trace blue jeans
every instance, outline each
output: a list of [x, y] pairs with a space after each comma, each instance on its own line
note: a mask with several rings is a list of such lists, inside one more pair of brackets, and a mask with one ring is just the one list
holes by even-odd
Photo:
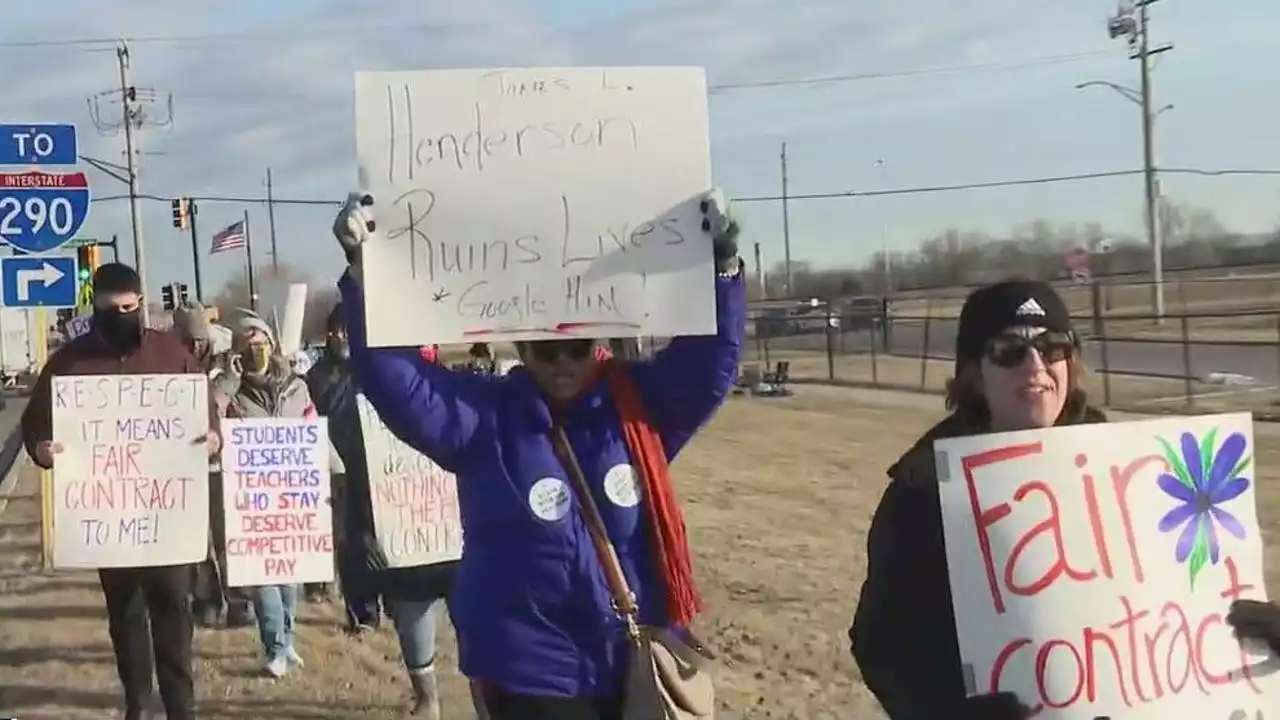
[[388, 599], [388, 610], [398, 636], [404, 662], [407, 669], [411, 671], [428, 668], [434, 663], [436, 648], [436, 637], [440, 616], [446, 608], [445, 599], [440, 598], [428, 601], [409, 601], [398, 599]]
[[298, 585], [273, 585], [253, 588], [253, 596], [260, 639], [265, 655], [268, 660], [280, 657], [294, 645], [294, 628], [299, 589]]

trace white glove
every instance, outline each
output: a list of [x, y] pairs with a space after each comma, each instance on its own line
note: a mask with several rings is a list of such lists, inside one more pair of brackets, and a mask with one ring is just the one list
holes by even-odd
[[360, 263], [360, 251], [363, 244], [373, 239], [376, 229], [376, 224], [372, 213], [373, 199], [371, 195], [358, 191], [349, 193], [346, 201], [334, 221], [332, 232], [340, 244], [349, 264], [356, 266]]

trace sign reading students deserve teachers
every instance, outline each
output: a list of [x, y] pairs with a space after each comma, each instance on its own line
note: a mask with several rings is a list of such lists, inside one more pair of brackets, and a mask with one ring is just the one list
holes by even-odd
[[[526, 68], [359, 73], [356, 77], [356, 135], [360, 182], [375, 198], [380, 236], [363, 251], [368, 339], [375, 346], [545, 339], [577, 334], [593, 337], [709, 335], [715, 331], [714, 273], [711, 242], [701, 227], [700, 197], [711, 188], [708, 109], [704, 71], [698, 68], [653, 68]], [[401, 312], [412, 297], [414, 313]]]
[[208, 553], [208, 449], [203, 440], [209, 431], [208, 382], [204, 375], [178, 374], [171, 375], [55, 376], [52, 380], [52, 438], [65, 448], [56, 457], [52, 478], [53, 564], [55, 568], [97, 568], [157, 566], [200, 562]]
[[236, 587], [332, 581], [334, 575], [327, 422], [324, 418], [250, 418], [224, 420], [222, 460], [228, 585]]
[[1233, 599], [1266, 597], [1255, 494], [1256, 472], [1251, 415], [1236, 414], [1077, 426], [944, 440], [935, 444], [946, 547], [960, 649], [970, 694], [1010, 690], [1050, 720], [1166, 720], [1170, 718], [1255, 718], [1280, 706], [1280, 677], [1258, 664], [1267, 658], [1238, 643], [1223, 619]]

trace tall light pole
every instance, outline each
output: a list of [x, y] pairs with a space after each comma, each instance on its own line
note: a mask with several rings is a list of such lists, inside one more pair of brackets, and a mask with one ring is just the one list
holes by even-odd
[[[884, 290], [886, 295], [892, 292], [892, 274], [891, 263], [887, 243], [888, 217], [887, 210], [881, 209], [881, 254]], [[873, 167], [881, 171], [882, 177], [887, 170], [887, 159], [881, 158], [873, 162]]]
[[1148, 239], [1152, 254], [1152, 309], [1157, 323], [1162, 323], [1165, 315], [1163, 255], [1157, 215], [1158, 197], [1159, 193], [1154, 156], [1154, 122], [1158, 112], [1153, 110], [1153, 93], [1151, 75], [1153, 56], [1173, 49], [1172, 43], [1153, 47], [1150, 42], [1149, 21], [1149, 6], [1159, 0], [1137, 0], [1131, 4], [1121, 4], [1116, 13], [1108, 22], [1108, 31], [1111, 38], [1125, 38], [1131, 49], [1131, 58], [1140, 61], [1140, 89], [1137, 93], [1114, 83], [1095, 81], [1079, 86], [1100, 85], [1107, 86], [1139, 104], [1141, 108], [1144, 177], [1145, 221]]
[[787, 143], [783, 142], [781, 146], [780, 159], [782, 202], [783, 239], [784, 243], [784, 279], [785, 284], [784, 297], [790, 297], [794, 291], [792, 265], [789, 220], [788, 171]]

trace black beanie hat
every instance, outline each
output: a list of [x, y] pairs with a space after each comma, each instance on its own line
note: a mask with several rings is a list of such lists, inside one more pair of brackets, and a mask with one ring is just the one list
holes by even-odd
[[345, 328], [346, 322], [343, 312], [343, 305], [339, 301], [329, 314], [326, 321], [326, 332], [333, 332]]
[[1015, 327], [1041, 328], [1053, 332], [1072, 333], [1071, 317], [1065, 302], [1052, 286], [1045, 282], [1025, 279], [1012, 279], [979, 288], [968, 296], [961, 310], [957, 332], [955, 354], [955, 371], [957, 375], [965, 364], [981, 359], [990, 340]]
[[95, 293], [135, 293], [142, 294], [141, 280], [134, 268], [122, 263], [108, 263], [99, 266], [93, 276], [93, 288]]

